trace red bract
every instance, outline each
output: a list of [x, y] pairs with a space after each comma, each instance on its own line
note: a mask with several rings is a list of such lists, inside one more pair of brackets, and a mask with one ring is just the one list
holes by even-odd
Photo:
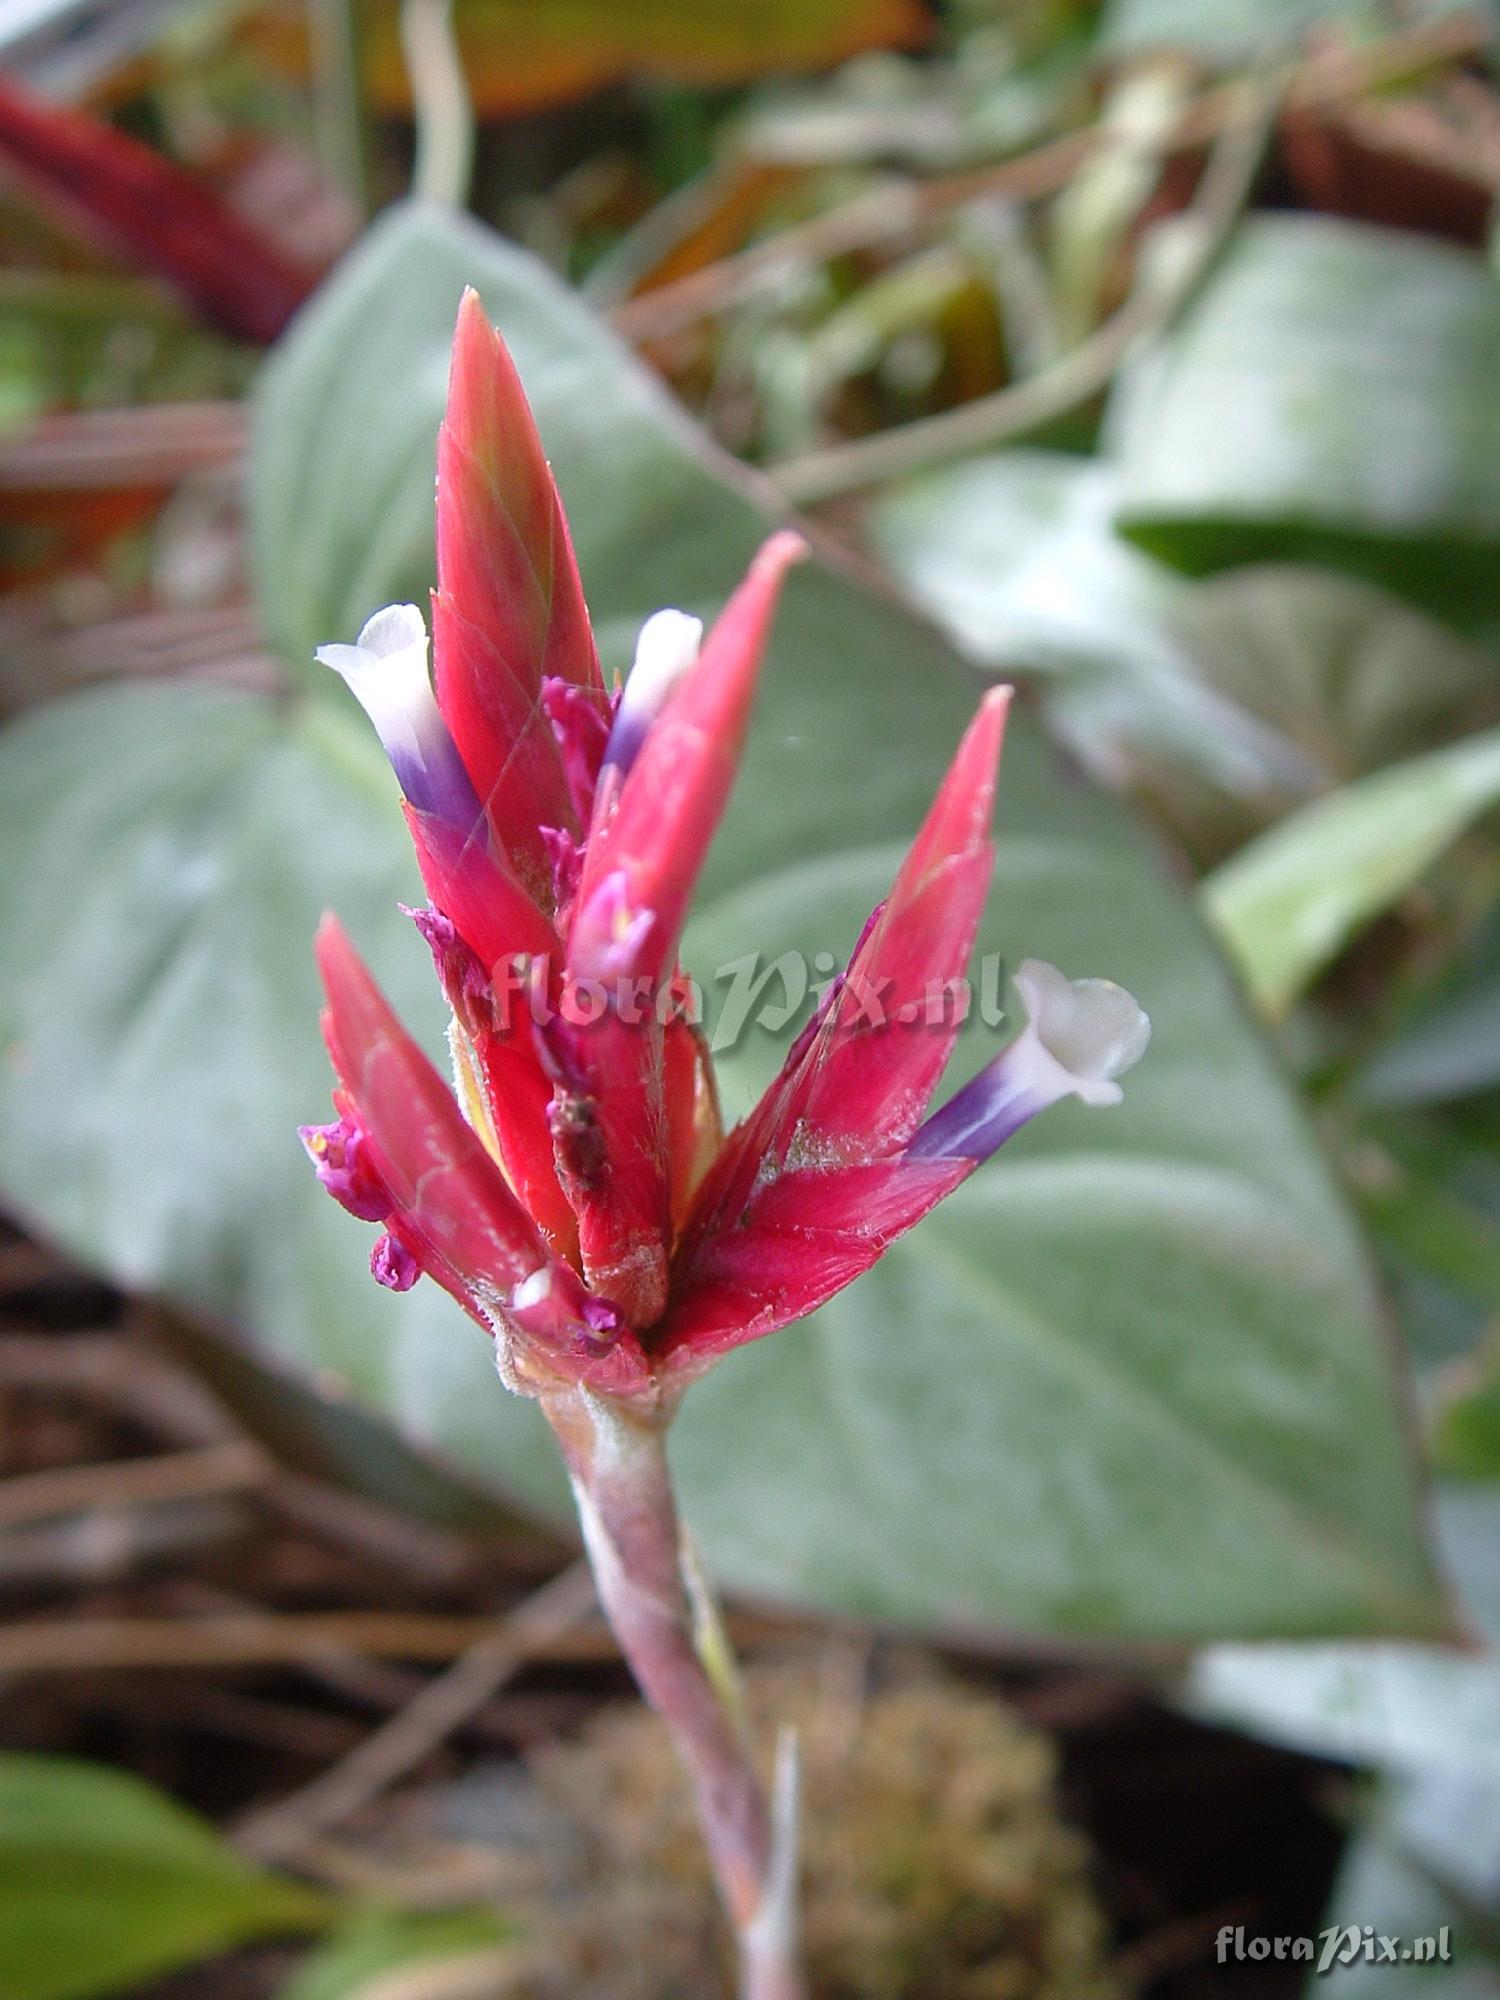
[[456, 1100], [402, 1030], [332, 918], [318, 941], [340, 1121], [304, 1135], [324, 1183], [356, 1216], [384, 1222], [374, 1274], [400, 1290], [425, 1270], [496, 1337], [506, 1379], [533, 1394], [574, 1383], [640, 1403], [669, 1397], [722, 1352], [809, 1313], [858, 1275], [1031, 1115], [1068, 1093], [1104, 1103], [1144, 1044], [1145, 1018], [1121, 989], [1026, 964], [1016, 979], [1031, 1015], [1024, 1033], [931, 1120], [925, 1115], [963, 1017], [960, 989], [992, 872], [989, 825], [1009, 691], [985, 696], [896, 881], [758, 1107], [724, 1139], [707, 1048], [678, 1005], [688, 991], [676, 954], [694, 885], [733, 783], [778, 593], [805, 546], [793, 533], [773, 534], [698, 651], [699, 623], [675, 611], [649, 619], [625, 690], [605, 693], [563, 512], [513, 365], [471, 293], [460, 312], [439, 462], [434, 691], [421, 615], [409, 605], [377, 613], [354, 645], [323, 648], [372, 715], [399, 778], [431, 908], [417, 915], [451, 1008]]

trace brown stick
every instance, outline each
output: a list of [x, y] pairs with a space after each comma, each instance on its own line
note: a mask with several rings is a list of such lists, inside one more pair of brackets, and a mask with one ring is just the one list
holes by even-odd
[[[175, 1617], [106, 1617], [35, 1619], [0, 1629], [0, 1676], [119, 1669], [182, 1669], [293, 1664], [314, 1667], [339, 1659], [450, 1661], [494, 1634], [494, 1617], [458, 1614], [350, 1610], [301, 1614], [249, 1611]], [[586, 1624], [537, 1646], [531, 1658], [573, 1663], [609, 1662], [619, 1649], [603, 1622]], [[744, 1641], [785, 1634], [786, 1626], [759, 1621], [735, 1622], [730, 1630]]]
[[117, 1508], [242, 1492], [269, 1479], [275, 1470], [267, 1456], [249, 1440], [241, 1440], [151, 1458], [101, 1462], [78, 1467], [63, 1467], [17, 1476], [0, 1483], [0, 1527], [99, 1508]]
[[1215, 145], [1184, 223], [1193, 226], [1194, 236], [1164, 282], [1141, 282], [1110, 318], [1056, 362], [997, 391], [930, 416], [773, 464], [767, 469], [782, 495], [803, 508], [905, 475], [952, 456], [995, 447], [1071, 410], [1103, 391], [1128, 356], [1148, 335], [1161, 333], [1191, 297], [1248, 199], [1270, 128], [1274, 106], [1273, 86], [1261, 81], [1246, 92], [1238, 122], [1226, 126]]
[[496, 1694], [539, 1650], [552, 1644], [581, 1619], [595, 1600], [588, 1566], [579, 1563], [560, 1574], [506, 1617], [441, 1675], [430, 1681], [401, 1709], [366, 1736], [335, 1765], [295, 1793], [243, 1818], [234, 1831], [237, 1843], [262, 1859], [284, 1862], [300, 1853], [312, 1838], [361, 1808], [399, 1779]]
[[188, 475], [238, 460], [246, 443], [248, 421], [244, 404], [226, 401], [190, 403], [74, 412], [45, 417], [0, 445], [0, 492], [81, 491], [130, 486], [170, 486]]

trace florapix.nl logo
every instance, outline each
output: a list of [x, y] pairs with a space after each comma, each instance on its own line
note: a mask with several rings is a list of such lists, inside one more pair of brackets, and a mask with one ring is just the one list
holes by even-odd
[[1223, 1925], [1216, 1936], [1216, 1960], [1220, 1965], [1230, 1961], [1294, 1960], [1308, 1962], [1319, 1977], [1351, 1964], [1395, 1964], [1452, 1963], [1450, 1928], [1444, 1925], [1435, 1934], [1406, 1938], [1379, 1933], [1373, 1926], [1352, 1924], [1327, 1927], [1315, 1936], [1289, 1937], [1247, 1933], [1244, 1927]]

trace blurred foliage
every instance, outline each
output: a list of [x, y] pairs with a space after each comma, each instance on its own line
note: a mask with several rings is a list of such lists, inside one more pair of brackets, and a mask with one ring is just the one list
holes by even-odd
[[211, 1825], [138, 1779], [104, 1766], [60, 1757], [0, 1756], [0, 1991], [7, 2000], [97, 2000], [254, 1940], [320, 1938], [279, 1993], [279, 2000], [359, 2000], [385, 1990], [398, 1971], [415, 1979], [458, 1962], [468, 1971], [498, 1975], [515, 1929], [486, 1905], [403, 1911], [320, 1890], [249, 1861]]
[[[374, 2000], [400, 1993], [473, 1993], [483, 1981], [485, 1991], [495, 1991], [512, 1955], [507, 1948], [516, 1930], [489, 1907], [476, 1906], [451, 1910], [354, 1911], [326, 1941], [306, 1956], [288, 1983], [279, 1990], [275, 2000]], [[453, 1973], [452, 1988], [444, 1979]]]
[[220, 340], [198, 328], [164, 290], [150, 284], [99, 274], [9, 271], [0, 276], [0, 436], [62, 408], [108, 408], [119, 405], [196, 399], [240, 391], [248, 380], [249, 366]]
[[250, 1864], [206, 1823], [132, 1776], [95, 1765], [53, 1757], [0, 1756], [0, 1990], [8, 2000], [90, 2000], [252, 1939], [318, 1931], [332, 1921], [336, 1907], [318, 1892]]

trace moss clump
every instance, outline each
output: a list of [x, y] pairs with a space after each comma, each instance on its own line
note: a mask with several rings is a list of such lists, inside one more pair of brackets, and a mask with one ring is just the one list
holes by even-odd
[[[1058, 1817], [1052, 1745], [992, 1697], [913, 1668], [878, 1693], [862, 1695], [847, 1673], [788, 1668], [752, 1675], [747, 1700], [761, 1741], [783, 1720], [799, 1729], [805, 1801], [801, 1876], [805, 1943], [813, 2000], [1123, 2000], [1123, 1986], [1110, 1967], [1105, 1920], [1090, 1887], [1088, 1846]], [[642, 1708], [606, 1711], [574, 1744], [550, 1749], [536, 1761], [536, 1779], [571, 1836], [553, 1847], [547, 1893], [532, 1919], [539, 1949], [516, 1995], [527, 2000], [718, 2000], [733, 1988], [724, 1927], [718, 1916], [686, 1788], [659, 1722]]]

